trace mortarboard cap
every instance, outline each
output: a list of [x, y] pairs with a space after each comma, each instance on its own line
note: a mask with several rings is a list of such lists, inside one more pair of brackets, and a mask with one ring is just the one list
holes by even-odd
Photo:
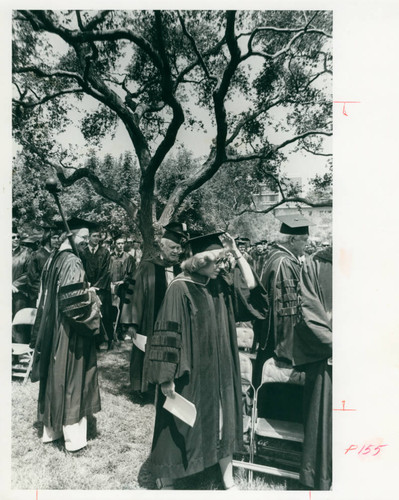
[[162, 237], [170, 240], [176, 243], [181, 244], [186, 243], [188, 236], [186, 223], [172, 222], [164, 226], [165, 231]]
[[57, 227], [56, 222], [49, 221], [44, 219], [40, 225], [40, 226], [44, 231], [48, 231], [52, 230], [57, 229]]
[[219, 237], [221, 235], [225, 232], [216, 232], [210, 234], [196, 237], [188, 240], [188, 244], [190, 245], [193, 255], [203, 252], [208, 251], [214, 250], [223, 249], [224, 247]]
[[24, 238], [21, 240], [21, 244], [27, 247], [31, 247], [32, 248], [36, 246], [41, 240], [42, 236], [39, 234], [34, 234]]
[[299, 235], [309, 235], [309, 226], [314, 224], [300, 214], [292, 214], [290, 215], [278, 216], [277, 218], [282, 224], [280, 229], [280, 233], [284, 234]]
[[[92, 231], [98, 230], [99, 226], [98, 223], [91, 221], [86, 220], [76, 217], [71, 217], [67, 222], [69, 227], [71, 231], [80, 229], [85, 228], [89, 229], [89, 231], [94, 232]], [[56, 224], [57, 228], [58, 228], [64, 231], [65, 227], [62, 220], [61, 221], [57, 221]]]
[[237, 237], [235, 240], [236, 244], [242, 244], [246, 245], [250, 244], [250, 239], [245, 237]]

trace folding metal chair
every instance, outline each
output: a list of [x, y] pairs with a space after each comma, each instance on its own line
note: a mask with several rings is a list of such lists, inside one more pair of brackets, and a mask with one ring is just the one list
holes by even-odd
[[[251, 359], [249, 354], [239, 352], [242, 393], [246, 401], [246, 406], [251, 408], [250, 415], [244, 413], [243, 418], [243, 431], [245, 435], [249, 430], [249, 463], [253, 463], [254, 445], [253, 440], [254, 436], [253, 429], [253, 424], [255, 417], [255, 409], [253, 401], [248, 405], [248, 399], [250, 399], [249, 389], [252, 389], [252, 396], [254, 393], [254, 388], [252, 384], [252, 378], [253, 368]], [[238, 467], [243, 466], [239, 464], [245, 464], [248, 462], [233, 460], [233, 465]], [[253, 474], [252, 470], [249, 470], [248, 480], [252, 484]]]
[[[251, 385], [253, 392], [253, 404], [251, 417], [249, 461], [233, 461], [234, 466], [249, 470], [249, 481], [251, 485], [254, 471], [295, 479], [299, 479], [299, 473], [292, 469], [294, 462], [300, 460], [300, 452], [283, 449], [279, 445], [275, 446], [267, 442], [271, 440], [278, 443], [287, 442], [299, 444], [303, 443], [304, 433], [303, 423], [286, 420], [279, 417], [274, 418], [273, 412], [278, 415], [277, 403], [276, 398], [266, 401], [260, 401], [267, 407], [272, 410], [272, 417], [264, 416], [259, 416], [260, 393], [264, 388], [273, 386], [279, 392], [285, 387], [299, 387], [304, 385], [305, 379], [304, 373], [297, 371], [292, 367], [271, 358], [265, 362], [262, 372], [261, 384], [256, 389]], [[263, 440], [262, 447], [272, 453], [276, 454], [279, 467], [257, 463], [262, 455], [259, 450], [261, 440]], [[278, 457], [279, 453], [285, 458]], [[284, 397], [279, 399], [284, 401]], [[287, 455], [292, 459], [287, 459]]]
[[[23, 384], [25, 384], [29, 378], [32, 367], [34, 350], [30, 348], [29, 344], [12, 343], [12, 356], [16, 358], [18, 362], [12, 363], [12, 377], [23, 379]], [[29, 325], [32, 327], [35, 321], [36, 315], [36, 309], [32, 308], [24, 308], [17, 312], [14, 317], [12, 324], [13, 326], [20, 325]]]

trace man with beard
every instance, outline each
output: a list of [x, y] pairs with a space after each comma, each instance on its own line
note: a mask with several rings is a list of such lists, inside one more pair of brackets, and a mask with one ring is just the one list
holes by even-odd
[[131, 336], [133, 343], [130, 367], [130, 377], [131, 389], [138, 398], [142, 400], [148, 391], [148, 382], [143, 373], [145, 350], [146, 343], [153, 333], [154, 324], [168, 285], [179, 271], [178, 265], [182, 250], [182, 244], [187, 236], [185, 224], [177, 223], [169, 223], [165, 228], [165, 232], [161, 240], [161, 249], [159, 257], [143, 259], [134, 277], [134, 292], [131, 299], [127, 298], [121, 314], [121, 324], [128, 325], [127, 334]]
[[[64, 437], [66, 450], [72, 453], [87, 446], [87, 417], [101, 410], [97, 373], [96, 349], [94, 339], [99, 330], [100, 317], [98, 300], [94, 292], [90, 290], [81, 259], [72, 252], [70, 243], [65, 232], [60, 239], [62, 243], [58, 251], [47, 260], [43, 270], [38, 309], [30, 347], [35, 348], [31, 382], [40, 381], [38, 403], [38, 417], [43, 423], [43, 442], [47, 443]], [[88, 222], [75, 218], [68, 221], [77, 250], [80, 256], [87, 245], [89, 238]]]

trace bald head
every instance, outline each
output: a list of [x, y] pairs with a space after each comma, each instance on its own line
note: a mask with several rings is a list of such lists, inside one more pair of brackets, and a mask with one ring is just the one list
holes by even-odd
[[166, 238], [161, 238], [161, 256], [164, 261], [169, 263], [174, 264], [178, 263], [180, 256], [182, 252], [182, 246], [178, 243]]

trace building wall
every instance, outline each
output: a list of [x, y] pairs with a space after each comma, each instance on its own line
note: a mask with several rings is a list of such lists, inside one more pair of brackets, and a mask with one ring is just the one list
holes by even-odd
[[[304, 217], [311, 221], [314, 225], [309, 227], [310, 238], [318, 238], [322, 240], [327, 240], [332, 244], [332, 207], [310, 207], [304, 205], [300, 207], [300, 211]], [[293, 214], [298, 213], [299, 209], [295, 206], [282, 206], [275, 209], [273, 212], [275, 216]]]

